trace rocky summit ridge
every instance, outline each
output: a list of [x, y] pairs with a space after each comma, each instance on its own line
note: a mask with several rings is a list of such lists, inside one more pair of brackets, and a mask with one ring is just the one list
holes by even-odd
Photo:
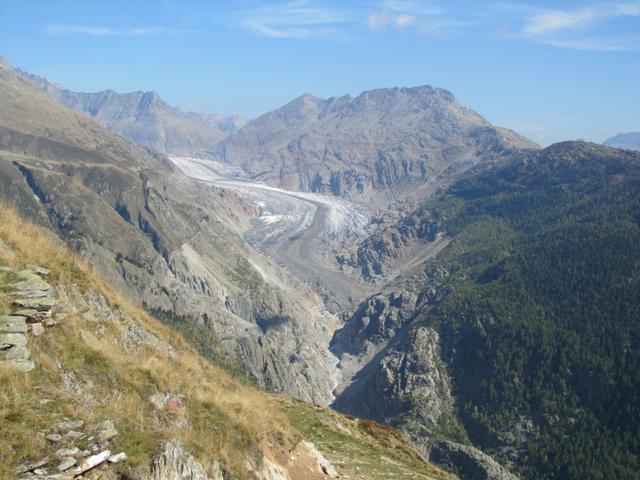
[[217, 145], [210, 153], [214, 159], [240, 167], [252, 178], [292, 190], [316, 192], [370, 200], [380, 197], [387, 198], [425, 189], [427, 185], [436, 186], [455, 173], [484, 160], [489, 161], [513, 149], [537, 147], [534, 143], [512, 131], [491, 125], [486, 119], [460, 104], [449, 91], [428, 86], [410, 88], [389, 88], [366, 91], [356, 97], [346, 96], [321, 99], [307, 93], [273, 111], [267, 113], [252, 121]]
[[70, 109], [87, 115], [103, 126], [137, 144], [165, 154], [196, 155], [212, 148], [221, 140], [244, 125], [246, 121], [240, 117], [198, 113], [171, 106], [163, 100], [156, 91], [119, 93], [109, 90], [88, 93], [72, 91], [41, 77], [17, 70], [22, 75], [36, 85], [44, 92]]

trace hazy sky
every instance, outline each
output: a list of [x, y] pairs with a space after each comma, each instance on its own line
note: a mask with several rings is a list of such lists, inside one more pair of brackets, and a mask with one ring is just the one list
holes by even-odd
[[451, 90], [460, 101], [497, 124], [513, 128], [544, 145], [560, 140], [582, 138], [598, 141], [621, 131], [640, 130], [640, 1], [513, 1], [356, 1], [302, 0], [281, 2], [166, 0], [93, 1], [89, 0], [0, 0], [0, 51], [13, 65], [56, 81], [73, 90], [92, 91], [110, 88], [117, 91], [155, 90], [170, 103], [199, 111], [255, 117], [306, 92], [322, 97], [351, 94], [378, 87], [432, 85]]

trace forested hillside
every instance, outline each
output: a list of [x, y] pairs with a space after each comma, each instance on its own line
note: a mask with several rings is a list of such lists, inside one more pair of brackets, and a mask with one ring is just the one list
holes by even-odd
[[541, 151], [522, 155], [509, 165], [472, 177], [455, 185], [447, 194], [424, 206], [420, 214], [443, 221], [445, 231], [456, 239], [439, 260], [451, 272], [447, 282], [454, 290], [422, 319], [441, 332], [443, 354], [452, 375], [460, 415], [472, 441], [488, 449], [519, 459], [528, 478], [638, 478], [640, 469], [640, 292], [640, 155], [583, 143], [562, 143]]

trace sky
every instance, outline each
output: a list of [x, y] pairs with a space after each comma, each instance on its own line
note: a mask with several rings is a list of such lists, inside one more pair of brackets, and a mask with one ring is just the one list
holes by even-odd
[[640, 131], [640, 0], [587, 2], [573, 0], [539, 1], [384, 0], [374, 1], [288, 0], [276, 2], [205, 0], [0, 0], [0, 54], [15, 66], [78, 91], [117, 90], [155, 90], [171, 104], [197, 111], [254, 117], [278, 107], [306, 92], [325, 98], [347, 94], [355, 95], [373, 88], [431, 85], [450, 90], [458, 100], [496, 124], [512, 128], [544, 146], [557, 141], [581, 138], [599, 142], [619, 132]]

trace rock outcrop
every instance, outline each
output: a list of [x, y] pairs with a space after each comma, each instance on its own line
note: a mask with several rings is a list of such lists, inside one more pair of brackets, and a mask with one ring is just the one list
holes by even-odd
[[[0, 361], [11, 367], [27, 372], [35, 368], [34, 362], [29, 359], [28, 336], [39, 336], [43, 334], [45, 326], [52, 326], [56, 323], [52, 316], [52, 309], [57, 302], [53, 295], [53, 287], [41, 277], [48, 275], [49, 271], [43, 267], [31, 266], [32, 268], [14, 272], [8, 267], [4, 267], [0, 274], [0, 284], [4, 285], [5, 293], [11, 300], [13, 311], [10, 315], [0, 315]], [[13, 278], [13, 282], [7, 282], [7, 278]]]
[[223, 476], [217, 463], [211, 470], [211, 476], [207, 472], [202, 465], [187, 452], [184, 449], [179, 441], [175, 440], [164, 443], [161, 451], [152, 462], [150, 474], [146, 480], [223, 480]]
[[474, 447], [453, 442], [445, 441], [438, 441], [433, 444], [430, 452], [429, 459], [449, 470], [457, 473], [462, 478], [472, 480], [516, 480], [519, 478], [510, 472], [489, 456]]

